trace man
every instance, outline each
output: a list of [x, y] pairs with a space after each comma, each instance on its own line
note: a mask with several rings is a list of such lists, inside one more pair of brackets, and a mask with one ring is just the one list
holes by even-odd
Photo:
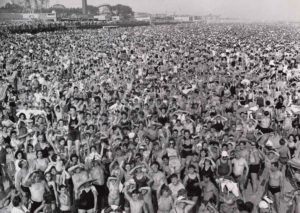
[[229, 155], [227, 151], [222, 151], [221, 154], [221, 158], [217, 160], [216, 165], [216, 173], [218, 177], [222, 176], [220, 177], [230, 176], [232, 172], [232, 164], [229, 158]]
[[209, 203], [213, 203], [218, 204], [219, 200], [218, 202], [219, 195], [218, 190], [214, 184], [212, 182], [209, 176], [205, 175], [203, 177], [203, 182], [201, 183], [202, 195], [202, 201], [206, 206]]
[[271, 168], [269, 173], [268, 190], [269, 197], [273, 196], [274, 199], [275, 209], [276, 212], [279, 213], [280, 201], [281, 194], [283, 191], [283, 181], [284, 175], [279, 169], [279, 163], [277, 162], [272, 162], [271, 164]]
[[16, 173], [15, 180], [15, 186], [17, 190], [21, 193], [22, 192], [29, 192], [27, 188], [22, 184], [24, 184], [29, 171], [28, 168], [28, 164], [26, 160], [21, 160], [18, 165], [20, 168], [20, 170]]
[[172, 174], [170, 177], [171, 183], [168, 185], [171, 191], [173, 199], [176, 200], [178, 195], [178, 193], [181, 189], [185, 189], [184, 185], [180, 182], [178, 177], [177, 174]]
[[104, 199], [106, 195], [105, 193], [106, 191], [105, 185], [105, 181], [104, 166], [100, 163], [102, 162], [98, 161], [93, 160], [91, 163], [90, 172], [89, 172], [91, 179], [95, 179], [96, 180], [93, 185], [94, 185], [98, 193], [98, 206], [101, 210], [104, 206]]
[[87, 171], [84, 170], [84, 166], [82, 164], [78, 164], [78, 165], [72, 167], [68, 170], [71, 175], [72, 173], [72, 180], [74, 188], [75, 200], [77, 199], [77, 191], [80, 184], [88, 180], [88, 175]]
[[4, 193], [4, 185], [3, 185], [5, 173], [6, 157], [6, 150], [4, 144], [4, 139], [1, 134], [0, 137], [0, 192], [1, 194]]
[[130, 205], [130, 212], [133, 213], [148, 213], [148, 211], [145, 204], [144, 200], [139, 199], [140, 193], [138, 190], [133, 190], [130, 197], [129, 193], [129, 189], [130, 185], [126, 187], [124, 193], [125, 193], [125, 197], [128, 201]]
[[248, 178], [249, 169], [247, 161], [242, 156], [240, 151], [237, 151], [236, 154], [236, 159], [235, 157], [232, 161], [233, 165], [233, 175], [238, 184], [242, 194], [243, 195], [244, 190], [244, 186], [246, 178], [247, 176]]

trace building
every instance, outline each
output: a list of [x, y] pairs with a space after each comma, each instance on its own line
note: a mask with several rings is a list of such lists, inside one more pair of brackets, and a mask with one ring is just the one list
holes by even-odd
[[112, 16], [112, 19], [110, 20], [115, 21], [120, 21], [120, 16]]
[[174, 21], [181, 22], [188, 22], [192, 21], [192, 17], [188, 16], [175, 16], [174, 19]]
[[53, 22], [57, 21], [57, 18], [56, 13], [0, 13], [0, 22], [3, 21], [21, 21], [26, 22], [35, 20], [39, 20], [47, 22]]
[[50, 8], [57, 9], [65, 9], [66, 7], [64, 5], [60, 4], [55, 4]]

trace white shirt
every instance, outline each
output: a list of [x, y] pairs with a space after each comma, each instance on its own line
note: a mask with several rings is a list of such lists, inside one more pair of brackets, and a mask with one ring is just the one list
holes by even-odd
[[[11, 213], [25, 213], [26, 211], [25, 210], [21, 210], [21, 209], [17, 207], [13, 207], [11, 211]], [[25, 209], [23, 207], [20, 208]]]

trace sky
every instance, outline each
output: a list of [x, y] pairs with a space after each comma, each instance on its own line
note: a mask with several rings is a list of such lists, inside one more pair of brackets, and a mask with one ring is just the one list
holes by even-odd
[[[248, 19], [257, 20], [296, 20], [300, 21], [300, 0], [87, 0], [89, 5], [97, 6], [103, 4], [109, 4], [113, 5], [118, 4], [123, 4], [132, 7], [135, 12], [164, 13], [172, 14], [205, 15], [209, 14], [220, 15], [223, 17]], [[58, 3], [65, 5], [67, 7], [81, 7], [81, 0], [50, 0], [50, 5]]]

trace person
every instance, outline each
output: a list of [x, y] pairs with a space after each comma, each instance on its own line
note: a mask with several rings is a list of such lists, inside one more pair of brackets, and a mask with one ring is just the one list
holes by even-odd
[[[226, 203], [230, 207], [226, 212], [237, 212], [238, 201], [235, 197], [237, 183], [242, 189], [243, 201], [254, 200], [254, 206], [259, 206], [254, 198], [261, 196], [262, 188], [269, 187], [270, 175], [276, 176], [271, 163], [278, 161], [285, 183], [289, 174], [284, 172], [288, 159], [296, 162], [299, 157], [300, 98], [299, 83], [299, 34], [293, 25], [237, 24], [185, 23], [110, 29], [103, 28], [101, 23], [80, 21], [75, 29], [68, 29], [72, 23], [60, 21], [53, 23], [27, 23], [22, 25], [10, 23], [0, 24], [1, 37], [0, 44], [0, 189], [4, 197], [19, 194], [23, 205], [30, 209], [30, 199], [41, 203], [39, 211], [58, 209], [68, 211], [78, 209], [78, 205], [85, 211], [112, 211], [140, 212], [144, 209], [152, 211], [148, 206], [152, 204], [154, 212], [170, 213], [173, 204], [180, 196], [197, 200], [192, 209], [193, 212], [218, 212], [220, 204]], [[45, 181], [27, 181], [26, 176], [35, 169], [41, 170], [40, 179]], [[219, 179], [229, 179], [234, 176], [233, 184], [225, 187], [225, 195], [218, 184]], [[18, 193], [10, 193], [6, 191], [7, 175], [12, 181]], [[115, 198], [114, 193], [118, 195], [119, 203], [117, 207], [108, 205], [108, 198]], [[106, 184], [109, 177], [117, 178], [118, 184], [113, 184], [109, 193]], [[130, 185], [128, 193], [130, 200], [124, 198], [123, 184]], [[248, 181], [252, 183], [252, 190], [257, 193], [245, 193]], [[79, 186], [91, 178], [95, 180], [81, 190]], [[50, 189], [35, 188], [43, 183]], [[274, 179], [272, 186], [279, 186]], [[57, 187], [57, 196], [53, 195]], [[174, 208], [181, 212], [183, 208]], [[11, 186], [8, 191], [15, 191]], [[148, 190], [152, 193], [150, 200]], [[85, 195], [91, 197], [87, 201]]]
[[21, 196], [17, 196], [12, 200], [13, 206], [13, 207], [11, 211], [11, 213], [28, 213], [29, 211], [22, 205], [22, 201], [20, 197]]
[[218, 177], [222, 177], [229, 176], [232, 174], [232, 164], [229, 158], [229, 155], [227, 151], [223, 150], [221, 153], [221, 158], [216, 161], [216, 174]]
[[67, 186], [63, 185], [62, 184], [59, 188], [59, 197], [58, 195], [59, 203], [59, 208], [61, 213], [71, 213], [71, 200], [70, 195], [68, 191]]
[[195, 202], [193, 201], [187, 200], [183, 197], [179, 196], [175, 202], [174, 206], [171, 211], [170, 213], [187, 213], [192, 209], [195, 204]]
[[78, 186], [77, 193], [76, 198], [77, 196], [77, 203], [78, 213], [92, 213], [97, 211], [97, 191], [95, 187], [91, 184], [96, 180], [88, 180], [81, 182], [82, 183]]
[[107, 183], [107, 187], [109, 191], [108, 199], [108, 203], [110, 206], [113, 205], [119, 206], [120, 202], [120, 188], [121, 184], [119, 179], [117, 177], [113, 176], [112, 176], [108, 178]]
[[157, 212], [160, 213], [166, 213], [171, 211], [173, 204], [174, 203], [172, 195], [170, 190], [169, 187], [162, 182], [161, 183], [157, 191], [157, 195], [156, 196], [157, 198], [158, 208]]
[[184, 185], [181, 183], [179, 179], [177, 174], [172, 174], [170, 177], [171, 182], [168, 186], [171, 191], [173, 199], [175, 200], [177, 198], [178, 194], [178, 193], [181, 189], [185, 189]]
[[143, 187], [139, 188], [139, 192], [140, 191], [146, 206], [147, 206], [147, 209], [149, 213], [154, 213], [154, 209], [153, 205], [152, 198], [151, 188], [147, 186], [148, 187]]
[[203, 181], [200, 186], [202, 191], [201, 198], [202, 198], [201, 201], [203, 203], [206, 205], [209, 203], [213, 203], [217, 205], [218, 205], [218, 198], [219, 200], [218, 193], [219, 195], [218, 190], [215, 185], [215, 184], [212, 183], [209, 176], [205, 176], [203, 177]]
[[246, 179], [247, 176], [248, 178], [249, 168], [247, 161], [241, 156], [241, 152], [239, 151], [237, 151], [236, 154], [236, 159], [235, 157], [232, 161], [233, 165], [233, 174], [236, 181], [238, 182], [240, 190], [241, 190], [242, 194], [244, 193], [244, 186]]
[[92, 161], [91, 165], [89, 168], [89, 174], [91, 178], [96, 180], [94, 183], [95, 188], [97, 189], [98, 197], [98, 206], [101, 210], [103, 208], [105, 200], [106, 189], [105, 186], [105, 170], [104, 166], [99, 159], [98, 161], [94, 160], [94, 161]]
[[80, 134], [79, 127], [81, 124], [81, 120], [77, 114], [75, 106], [71, 106], [70, 109], [70, 113], [68, 121], [69, 132], [68, 133], [68, 152], [71, 153], [72, 153], [72, 149], [71, 151], [73, 141], [75, 144], [75, 150], [77, 155], [80, 156], [80, 149], [79, 151], [80, 145]]
[[258, 188], [258, 175], [260, 171], [260, 162], [263, 157], [261, 153], [260, 153], [258, 149], [258, 145], [254, 142], [252, 142], [249, 156], [249, 172], [252, 184], [252, 189], [253, 193], [256, 193]]
[[140, 213], [145, 212], [143, 213], [148, 213], [148, 210], [146, 206], [144, 201], [140, 199], [139, 200], [139, 195], [140, 195], [139, 191], [134, 189], [134, 190], [131, 191], [131, 195], [130, 197], [129, 192], [130, 186], [126, 186], [125, 189], [124, 193], [125, 197], [128, 201], [130, 205], [130, 212], [135, 213]]
[[43, 179], [42, 181], [42, 177], [40, 173], [41, 172], [34, 171], [27, 176], [24, 182], [24, 187], [28, 187], [30, 191], [32, 205], [31, 203], [30, 213], [36, 213], [36, 210], [42, 205], [43, 201], [43, 197], [46, 192], [49, 192], [49, 189], [47, 185]]
[[187, 191], [187, 194], [188, 198], [189, 198], [196, 203], [197, 203], [200, 193], [201, 195], [200, 188], [200, 179], [199, 175], [195, 172], [195, 167], [192, 165], [191, 164], [188, 168], [188, 173], [185, 177], [183, 181], [183, 183]]
[[284, 189], [283, 188], [283, 174], [279, 169], [279, 164], [278, 162], [274, 162], [271, 164], [271, 168], [269, 176], [268, 185], [268, 196], [274, 198], [275, 210], [277, 212], [279, 212], [280, 206], [280, 198]]

